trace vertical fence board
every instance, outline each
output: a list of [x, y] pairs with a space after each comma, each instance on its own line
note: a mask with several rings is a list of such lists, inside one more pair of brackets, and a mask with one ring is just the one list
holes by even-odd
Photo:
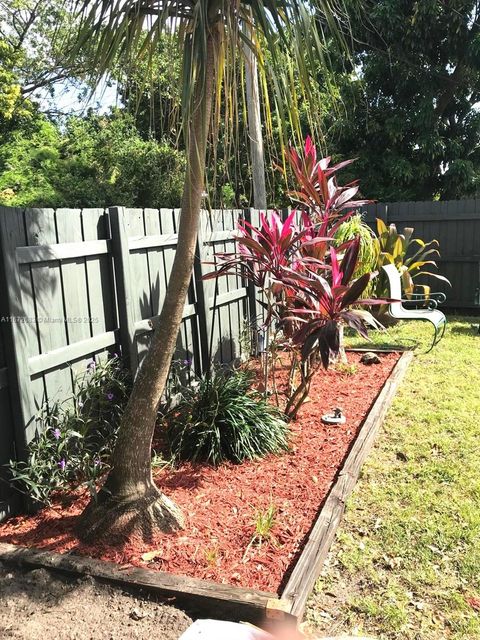
[[[40, 353], [44, 354], [64, 346], [67, 342], [64, 314], [64, 304], [62, 280], [58, 262], [54, 261], [32, 263], [30, 267], [37, 317], [37, 327], [40, 349]], [[36, 210], [28, 208], [25, 212], [25, 220], [27, 235], [28, 246], [58, 244], [55, 214], [53, 209]], [[71, 376], [68, 367], [64, 365], [44, 373], [45, 395], [53, 402], [67, 396], [71, 390]]]
[[[85, 258], [75, 258], [62, 261], [60, 268], [64, 297], [66, 325], [66, 344], [70, 345], [91, 337], [90, 325], [88, 321], [89, 313], [89, 305]], [[56, 214], [57, 234], [59, 243], [77, 242], [82, 236], [82, 225], [81, 210], [57, 209]], [[74, 388], [74, 379], [85, 373], [87, 360], [83, 359], [70, 364], [72, 379], [72, 392]]]
[[[111, 255], [104, 254], [96, 256], [89, 256], [85, 257], [87, 274], [89, 295], [90, 329], [92, 337], [108, 331], [114, 330], [117, 326], [115, 295], [112, 277]], [[83, 209], [82, 214], [82, 222], [84, 241], [97, 240], [105, 240], [110, 238], [109, 217], [104, 209]]]
[[[0, 260], [0, 385], [0, 514], [0, 522], [15, 511], [18, 506], [18, 502], [13, 495], [8, 485], [8, 473], [4, 465], [16, 458], [14, 420], [13, 422], [11, 393], [15, 388], [10, 379], [14, 377], [9, 372], [9, 359], [7, 355], [7, 349], [12, 356], [12, 347], [9, 341], [11, 326], [9, 319], [8, 296], [4, 265]], [[0, 217], [5, 214], [0, 208]], [[22, 432], [24, 427], [22, 424]]]
[[9, 209], [0, 207], [0, 240], [2, 251], [4, 281], [8, 311], [7, 315], [10, 319], [2, 329], [6, 329], [7, 333], [6, 351], [6, 362], [9, 372], [9, 381], [11, 396], [15, 408], [13, 413], [14, 421], [14, 433], [16, 454], [18, 458], [24, 458], [26, 454], [27, 441], [34, 432], [32, 418], [35, 413], [33, 399], [32, 390], [29, 384], [28, 351], [28, 336], [26, 330], [28, 323], [19, 321], [23, 315], [23, 305], [20, 275], [16, 258], [15, 247], [25, 245], [25, 231], [23, 213], [20, 209]]
[[112, 237], [112, 249], [114, 256], [115, 279], [116, 283], [118, 312], [122, 356], [126, 365], [130, 368], [131, 372], [135, 373], [138, 362], [135, 334], [135, 322], [133, 294], [133, 286], [130, 269], [128, 241], [127, 214], [123, 207], [114, 207], [109, 209]]

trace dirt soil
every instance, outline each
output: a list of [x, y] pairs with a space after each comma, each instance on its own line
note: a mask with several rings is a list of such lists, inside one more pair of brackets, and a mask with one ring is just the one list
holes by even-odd
[[135, 595], [97, 582], [88, 576], [77, 579], [41, 569], [27, 570], [0, 564], [0, 638], [20, 640], [112, 640], [127, 639], [150, 640], [154, 638], [160, 640], [177, 640], [192, 622], [184, 612], [169, 605], [151, 600], [147, 596]]
[[[367, 366], [360, 362], [361, 353], [349, 353], [349, 365], [318, 372], [313, 382], [309, 400], [302, 408], [296, 421], [291, 423], [290, 451], [284, 454], [238, 465], [226, 464], [216, 468], [200, 464], [183, 464], [177, 468], [156, 469], [155, 481], [183, 510], [186, 520], [185, 530], [169, 535], [158, 535], [143, 539], [131, 536], [120, 544], [97, 543], [89, 546], [81, 543], [75, 535], [74, 527], [88, 500], [86, 493], [73, 496], [70, 502], [59, 502], [33, 516], [16, 517], [0, 525], [0, 541], [63, 552], [82, 554], [119, 563], [124, 568], [136, 566], [272, 592], [280, 592], [300, 553], [320, 507], [324, 501], [368, 411], [398, 360], [399, 354], [381, 354], [380, 363]], [[254, 539], [258, 513], [265, 513], [271, 506], [275, 514], [273, 525], [265, 540]], [[341, 406], [347, 419], [345, 425], [329, 426], [322, 424], [321, 415]], [[287, 371], [278, 369], [276, 379], [277, 387], [281, 396], [286, 385]]]

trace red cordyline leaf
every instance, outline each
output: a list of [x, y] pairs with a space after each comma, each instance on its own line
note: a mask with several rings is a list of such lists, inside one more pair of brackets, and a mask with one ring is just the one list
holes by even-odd
[[315, 146], [309, 135], [306, 140], [303, 152], [303, 159], [294, 148], [290, 146], [287, 152], [287, 160], [296, 180], [298, 186], [296, 190], [289, 192], [290, 197], [304, 207], [310, 209], [315, 217], [321, 218], [325, 216], [336, 217], [346, 208], [353, 210], [366, 204], [371, 201], [365, 200], [352, 200], [359, 188], [356, 180], [342, 187], [338, 186], [336, 180], [336, 172], [352, 163], [353, 159], [340, 162], [330, 167], [331, 157], [325, 157], [317, 161], [317, 154]]

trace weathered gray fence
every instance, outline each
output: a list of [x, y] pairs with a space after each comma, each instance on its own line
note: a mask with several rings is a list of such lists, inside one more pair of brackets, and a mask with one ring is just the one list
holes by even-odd
[[[148, 346], [152, 323], [161, 308], [175, 253], [179, 218], [179, 210], [126, 209], [119, 207], [108, 209], [65, 210], [0, 208], [0, 466], [12, 458], [23, 459], [28, 442], [35, 436], [35, 415], [45, 401], [61, 400], [72, 395], [74, 378], [86, 370], [89, 361], [120, 350], [135, 371]], [[233, 251], [237, 220], [241, 215], [258, 225], [259, 212], [252, 210], [203, 212], [194, 271], [175, 357], [189, 363], [192, 373], [201, 374], [206, 368], [210, 353], [216, 361], [229, 362], [242, 356], [242, 333], [246, 325], [263, 313], [255, 288], [235, 276], [220, 277], [215, 290], [215, 280], [201, 280], [202, 275], [212, 269], [215, 253]], [[426, 241], [434, 238], [440, 241], [441, 257], [438, 261], [441, 273], [450, 279], [453, 288], [438, 287], [447, 293], [448, 307], [471, 308], [480, 306], [480, 199], [450, 202], [374, 204], [366, 208], [366, 219], [373, 227], [377, 216], [401, 229], [413, 225], [416, 236]], [[0, 520], [13, 507], [13, 497], [5, 484], [0, 483]]]
[[452, 201], [379, 203], [365, 207], [367, 221], [375, 229], [375, 218], [381, 218], [388, 224], [394, 222], [399, 230], [408, 227], [414, 227], [414, 236], [426, 241], [434, 239], [439, 240], [441, 257], [436, 260], [439, 268], [438, 272], [447, 277], [451, 283], [451, 287], [440, 282], [434, 284], [435, 290], [446, 292], [447, 300], [444, 306], [453, 309], [475, 309], [480, 307], [480, 199]]
[[[46, 401], [62, 400], [72, 395], [74, 379], [85, 371], [90, 361], [120, 350], [135, 371], [147, 348], [153, 321], [161, 308], [175, 253], [179, 210], [126, 209], [118, 207], [109, 209], [60, 210], [0, 208], [1, 283], [0, 288], [2, 341], [0, 345], [0, 466], [12, 458], [24, 458], [28, 442], [35, 436], [35, 414]], [[215, 280], [202, 281], [201, 276], [213, 268], [215, 253], [234, 251], [236, 224], [240, 216], [251, 217], [252, 211], [203, 211], [194, 272], [184, 313], [182, 329], [178, 341], [176, 358], [188, 363], [192, 373], [201, 374], [206, 369], [210, 348], [215, 361], [230, 362], [242, 356], [242, 333], [246, 321], [256, 315], [255, 297], [250, 287], [237, 276], [220, 277], [215, 291]], [[0, 492], [0, 517], [8, 511], [12, 497], [4, 485]]]

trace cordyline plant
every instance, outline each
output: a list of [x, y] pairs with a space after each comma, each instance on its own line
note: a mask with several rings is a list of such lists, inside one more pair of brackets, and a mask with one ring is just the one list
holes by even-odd
[[331, 157], [317, 159], [317, 151], [310, 136], [308, 136], [305, 143], [303, 155], [299, 154], [296, 149], [290, 146], [287, 153], [287, 160], [298, 186], [296, 190], [290, 191], [289, 195], [299, 208], [308, 211], [313, 222], [317, 222], [327, 219], [331, 221], [343, 215], [350, 210], [356, 209], [370, 202], [366, 200], [353, 200], [359, 189], [358, 181], [354, 181], [343, 186], [338, 186], [335, 173], [352, 163], [354, 159], [347, 160], [330, 167]]
[[[351, 210], [341, 217], [336, 215], [332, 224], [327, 210], [316, 224], [307, 211], [292, 211], [284, 222], [276, 212], [260, 213], [260, 224], [258, 228], [245, 221], [238, 225], [237, 253], [219, 255], [220, 267], [206, 277], [211, 278], [232, 272], [250, 279], [265, 295], [267, 310], [264, 326], [267, 331], [267, 349], [268, 345], [268, 332], [272, 326], [283, 335], [283, 344], [291, 352], [291, 386], [285, 411], [292, 419], [296, 416], [300, 407], [307, 397], [313, 375], [320, 365], [328, 367], [331, 356], [338, 354], [341, 345], [340, 328], [347, 325], [367, 337], [367, 324], [378, 326], [369, 312], [351, 307], [361, 305], [380, 304], [386, 300], [360, 299], [375, 273], [368, 273], [353, 281], [353, 276], [358, 262], [360, 238], [355, 238], [334, 249], [334, 234], [340, 222], [353, 213], [353, 207], [358, 206], [358, 202], [343, 201], [337, 207], [337, 213], [343, 205]], [[293, 384], [295, 368], [300, 368], [300, 384]], [[310, 140], [306, 147], [311, 157], [315, 156]], [[347, 193], [340, 187], [336, 187], [340, 193]], [[318, 167], [327, 165], [319, 160]]]

